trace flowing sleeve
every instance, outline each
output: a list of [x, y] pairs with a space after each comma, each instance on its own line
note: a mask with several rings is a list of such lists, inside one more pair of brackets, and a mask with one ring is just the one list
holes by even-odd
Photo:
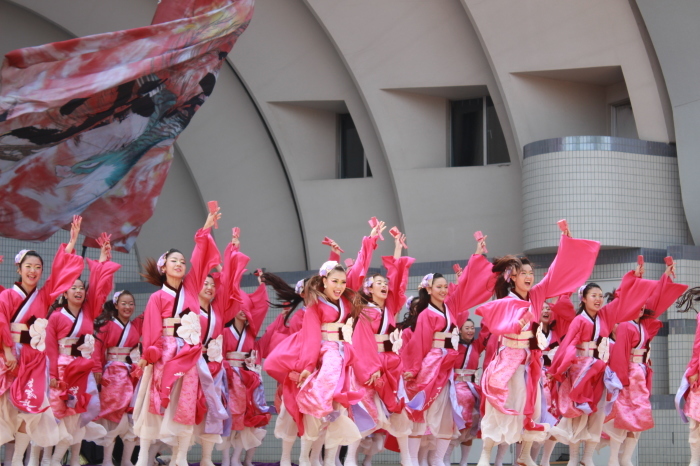
[[686, 377], [690, 377], [700, 373], [700, 314], [698, 314], [697, 321], [696, 331], [693, 346], [691, 358], [688, 364], [686, 372]]
[[282, 338], [283, 335], [289, 335], [289, 329], [284, 325], [285, 315], [284, 313], [280, 313], [274, 320], [265, 330], [261, 338], [256, 343], [260, 354], [262, 358], [267, 358], [270, 353], [275, 346], [275, 342], [279, 342]]
[[627, 322], [623, 322], [618, 327], [616, 333], [616, 339], [611, 351], [608, 363], [610, 367], [616, 374], [620, 380], [623, 386], [628, 386], [630, 382], [629, 379], [629, 363], [631, 351], [634, 345], [635, 336], [638, 336], [638, 331], [633, 325]]
[[58, 336], [57, 338], [58, 326], [60, 323], [60, 315], [57, 313], [53, 313], [49, 318], [48, 324], [46, 328], [46, 332], [45, 345], [48, 362], [50, 378], [54, 379], [58, 379]]
[[82, 257], [73, 253], [65, 253], [66, 244], [61, 244], [59, 247], [52, 264], [51, 273], [44, 285], [39, 291], [40, 295], [38, 295], [33, 307], [37, 312], [32, 313], [37, 317], [45, 317], [49, 306], [63, 293], [69, 289], [80, 276], [84, 267], [84, 262]]
[[550, 305], [550, 308], [554, 316], [554, 320], [556, 321], [557, 333], [564, 336], [568, 331], [568, 329], [576, 316], [576, 311], [570, 297], [571, 293], [567, 293], [562, 295], [561, 295], [555, 303]]
[[341, 258], [339, 254], [335, 252], [331, 249], [331, 252], [330, 250], [328, 261], [332, 261], [339, 262]]
[[241, 297], [240, 281], [246, 270], [245, 268], [250, 260], [248, 256], [241, 252], [230, 244], [226, 247], [225, 257], [225, 261], [221, 275], [222, 287], [224, 291], [219, 296], [221, 299], [221, 308], [224, 309], [224, 321], [227, 322], [234, 318], [240, 309]]
[[553, 358], [552, 363], [548, 371], [558, 382], [563, 382], [563, 375], [576, 358], [576, 345], [582, 340], [582, 335], [585, 330], [585, 326], [582, 319], [574, 319], [569, 328], [569, 330]]
[[401, 353], [405, 371], [417, 376], [421, 368], [423, 360], [428, 353], [432, 349], [433, 335], [435, 332], [433, 323], [429, 311], [422, 311], [418, 317], [415, 330], [411, 334], [410, 339], [404, 352]]
[[88, 265], [90, 272], [90, 285], [87, 298], [87, 309], [90, 314], [86, 316], [93, 320], [99, 315], [99, 312], [106, 301], [107, 297], [114, 286], [114, 275], [122, 266], [111, 261], [99, 262], [91, 259], [87, 259]]
[[251, 322], [249, 322], [253, 334], [256, 338], [260, 330], [266, 317], [269, 307], [267, 288], [265, 284], [263, 283], [258, 286], [254, 292], [248, 295], [252, 304], [251, 315]]
[[363, 237], [362, 245], [356, 260], [351, 268], [347, 271], [347, 287], [355, 291], [361, 289], [372, 259], [373, 253], [377, 246], [378, 234], [377, 236]]
[[403, 256], [396, 260], [393, 256], [383, 256], [382, 261], [384, 266], [387, 270], [387, 278], [389, 281], [389, 291], [386, 302], [386, 307], [387, 311], [392, 313], [395, 318], [400, 313], [405, 304], [407, 299], [406, 292], [408, 286], [409, 270], [415, 259], [411, 257]]
[[4, 291], [0, 293], [0, 342], [4, 347], [11, 348], [14, 344], [10, 330], [10, 322], [11, 316], [14, 310], [11, 307], [11, 299], [9, 293], [12, 291]]
[[493, 295], [493, 289], [494, 283], [492, 269], [493, 265], [483, 255], [475, 254], [471, 256], [459, 279], [456, 288], [452, 288], [446, 300], [448, 307], [454, 311], [457, 318], [457, 325], [460, 327], [469, 316], [469, 309], [486, 301]]
[[370, 376], [381, 369], [381, 363], [377, 349], [377, 345], [372, 327], [372, 322], [370, 318], [361, 314], [354, 329], [352, 339], [352, 347], [355, 352], [356, 358], [353, 364], [353, 369], [359, 383], [364, 384], [369, 380]]
[[535, 321], [539, 321], [543, 304], [546, 299], [561, 295], [575, 289], [587, 280], [593, 270], [600, 247], [600, 242], [582, 239], [571, 238], [562, 234], [557, 254], [548, 271], [541, 281], [531, 288], [529, 295], [532, 305]]
[[530, 306], [529, 302], [513, 298], [504, 298], [490, 302], [479, 307], [474, 313], [482, 317], [482, 325], [486, 325], [492, 334], [497, 335], [519, 333], [522, 328], [519, 321], [528, 311]]
[[188, 289], [188, 292], [198, 295], [209, 272], [221, 262], [219, 251], [211, 235], [211, 229], [199, 229], [194, 236], [195, 244], [190, 261], [190, 269], [185, 278], [185, 285]]
[[663, 274], [661, 278], [657, 281], [657, 285], [646, 303], [646, 308], [655, 311], [654, 318], [659, 318], [661, 314], [665, 313], [671, 306], [687, 289], [688, 285], [674, 283], [670, 277], [665, 274]]
[[157, 294], [153, 294], [149, 299], [143, 314], [142, 340], [143, 352], [142, 356], [148, 363], [153, 364], [161, 358], [162, 352], [158, 343], [159, 339], [162, 334], [162, 300]]
[[106, 340], [108, 336], [110, 323], [109, 322], [105, 324], [95, 336], [94, 349], [92, 356], [92, 359], [94, 363], [93, 372], [102, 372], [105, 362], [105, 350]]
[[320, 354], [321, 336], [321, 321], [319, 303], [316, 303], [306, 308], [300, 332], [301, 342], [301, 351], [299, 357], [299, 371], [307, 370], [311, 372], [315, 369]]
[[654, 290], [655, 286], [654, 281], [640, 279], [636, 277], [634, 271], [629, 271], [623, 278], [619, 288], [616, 292], [616, 297], [611, 303], [607, 304], [599, 311], [598, 315], [606, 322], [608, 329], [612, 330], [614, 324], [635, 319], [646, 302]]

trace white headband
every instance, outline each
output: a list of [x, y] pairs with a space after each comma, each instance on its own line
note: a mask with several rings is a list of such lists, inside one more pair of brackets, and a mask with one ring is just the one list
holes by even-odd
[[296, 284], [295, 289], [295, 293], [298, 295], [300, 295], [304, 288], [304, 279], [300, 279]]
[[157, 262], [157, 264], [158, 270], [162, 272], [161, 270], [165, 265], [166, 260], [167, 256], [168, 253], [166, 252], [160, 256]]
[[115, 306], [118, 302], [119, 297], [123, 292], [125, 290], [121, 290], [114, 293], [112, 300], [112, 301]]
[[30, 250], [26, 249], [24, 249], [20, 251], [19, 252], [15, 257], [15, 264], [18, 265], [20, 264], [25, 256]]
[[323, 264], [319, 270], [319, 275], [323, 277], [326, 277], [332, 269], [333, 270], [336, 266], [340, 265], [335, 261], [328, 261]]
[[428, 273], [430, 274], [425, 275], [421, 281], [418, 288], [419, 290], [425, 288], [431, 287], [434, 275], [433, 273]]

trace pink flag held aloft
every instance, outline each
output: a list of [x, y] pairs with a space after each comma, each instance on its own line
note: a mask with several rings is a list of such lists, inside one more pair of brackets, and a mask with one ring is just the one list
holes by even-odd
[[90, 239], [87, 244], [95, 246], [103, 230], [112, 233], [112, 244], [116, 250], [129, 251], [142, 226], [152, 215], [172, 161], [173, 144], [211, 93], [226, 57], [251, 20], [254, 0], [161, 0], [151, 26], [101, 34], [12, 51], [6, 55], [0, 73], [0, 236], [24, 240], [45, 240], [61, 228], [68, 228], [73, 215], [83, 215], [82, 232]]

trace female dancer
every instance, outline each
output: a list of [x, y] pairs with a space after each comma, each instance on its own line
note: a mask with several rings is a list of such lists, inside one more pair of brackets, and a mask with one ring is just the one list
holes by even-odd
[[551, 431], [558, 441], [569, 445], [570, 453], [569, 466], [578, 466], [580, 442], [585, 442], [584, 454], [580, 461], [585, 466], [594, 466], [592, 457], [600, 440], [605, 414], [606, 390], [610, 390], [613, 400], [620, 386], [619, 381], [607, 367], [608, 353], [608, 337], [615, 324], [636, 318], [652, 291], [640, 278], [643, 273], [643, 266], [638, 265], [636, 269], [625, 275], [617, 292], [617, 298], [603, 307], [603, 292], [597, 284], [590, 283], [580, 289], [579, 296], [580, 300], [579, 313], [570, 325], [569, 330], [554, 358], [548, 373], [561, 384], [558, 393], [558, 406], [563, 418]]
[[496, 283], [496, 294], [497, 300], [479, 308], [475, 313], [484, 317], [482, 321], [494, 335], [499, 335], [500, 346], [496, 355], [484, 372], [482, 379], [482, 389], [486, 400], [484, 417], [482, 423], [483, 450], [478, 465], [483, 466], [489, 464], [491, 450], [495, 444], [523, 442], [522, 452], [517, 462], [531, 466], [535, 463], [530, 457], [530, 451], [533, 441], [544, 441], [546, 425], [537, 425], [540, 418], [541, 393], [539, 386], [541, 375], [541, 346], [531, 350], [530, 339], [534, 336], [532, 322], [539, 322], [545, 298], [557, 296], [571, 289], [590, 275], [600, 246], [599, 242], [571, 238], [569, 230], [562, 234], [557, 255], [544, 278], [538, 284], [534, 284], [533, 267], [527, 259], [510, 256], [497, 260], [492, 271], [499, 273]]
[[56, 445], [51, 462], [52, 466], [59, 466], [67, 450], [71, 449], [71, 466], [80, 466], [79, 457], [82, 439], [92, 441], [102, 438], [106, 433], [104, 427], [92, 422], [100, 413], [100, 401], [93, 373], [94, 363], [91, 358], [94, 348], [94, 321], [113, 286], [113, 277], [120, 265], [109, 261], [108, 257], [111, 247], [108, 241], [101, 246], [99, 262], [87, 259], [90, 270], [91, 287], [88, 293], [84, 281], [76, 279], [71, 288], [62, 295], [49, 317], [46, 332], [46, 351], [49, 363], [50, 385], [50, 402], [55, 416], [60, 421], [59, 428], [68, 434]]
[[[455, 292], [448, 294], [448, 281], [440, 274], [428, 274], [421, 281], [418, 298], [411, 302], [411, 313], [418, 316], [415, 328], [405, 351], [402, 355], [408, 392], [412, 401], [423, 400], [423, 404], [410, 412], [414, 423], [408, 443], [410, 458], [414, 464], [418, 464], [418, 453], [422, 436], [428, 428], [436, 438], [436, 452], [431, 463], [441, 466], [455, 429], [454, 417], [459, 419], [462, 415], [453, 404], [449, 392], [454, 382], [451, 378], [452, 370], [458, 357], [458, 331], [455, 324], [468, 317], [468, 309], [488, 299], [492, 292], [488, 282], [492, 282], [491, 265], [482, 254], [485, 248], [485, 238], [477, 242], [477, 248], [460, 277]], [[464, 429], [464, 419], [457, 423], [457, 429]]]
[[[228, 363], [225, 367], [228, 383], [228, 408], [231, 421], [231, 435], [223, 442], [223, 465], [241, 466], [240, 457], [242, 450], [246, 450], [244, 465], [251, 466], [255, 450], [262, 442], [266, 433], [265, 427], [271, 418], [271, 410], [264, 402], [264, 392], [260, 371], [260, 362], [255, 349], [255, 340], [265, 318], [269, 307], [266, 287], [258, 277], [260, 285], [253, 293], [247, 294], [240, 287], [240, 281], [245, 271], [245, 267], [250, 259], [238, 250], [240, 244], [237, 237], [233, 237], [225, 253], [222, 282], [226, 282], [232, 298], [225, 312], [224, 347], [225, 358]], [[229, 447], [233, 445], [233, 455], [229, 455]]]
[[133, 431], [133, 423], [127, 413], [133, 396], [135, 386], [142, 372], [136, 364], [140, 359], [138, 348], [143, 320], [142, 318], [131, 320], [135, 309], [135, 299], [133, 294], [127, 290], [114, 292], [113, 298], [104, 304], [103, 312], [95, 321], [95, 329], [94, 374], [97, 384], [101, 385], [100, 398], [101, 410], [99, 416], [101, 423], [107, 430], [107, 435], [98, 443], [104, 447], [104, 455], [103, 466], [113, 466], [112, 457], [116, 436], [121, 437], [124, 446], [122, 456], [121, 466], [131, 466], [131, 457], [137, 441]]
[[459, 356], [456, 361], [454, 368], [455, 378], [455, 390], [459, 404], [462, 409], [462, 417], [465, 421], [465, 427], [459, 431], [459, 436], [451, 442], [450, 447], [444, 459], [445, 463], [449, 464], [453, 446], [460, 445], [461, 453], [460, 466], [467, 466], [469, 453], [474, 439], [480, 429], [480, 407], [482, 394], [480, 385], [476, 383], [476, 373], [479, 367], [479, 360], [481, 355], [485, 350], [491, 335], [487, 327], [483, 325], [478, 336], [475, 340], [475, 325], [471, 319], [466, 319], [460, 328]]
[[[365, 279], [360, 295], [366, 303], [363, 310], [363, 315], [356, 323], [353, 341], [353, 347], [357, 355], [357, 360], [352, 364], [358, 383], [364, 384], [365, 394], [363, 401], [352, 407], [354, 418], [364, 437], [379, 429], [384, 429], [397, 438], [401, 450], [403, 466], [411, 466], [408, 450], [408, 436], [411, 431], [411, 423], [405, 411], [406, 395], [402, 377], [403, 369], [398, 352], [401, 347], [401, 332], [396, 327], [396, 318], [406, 300], [405, 292], [408, 284], [408, 271], [415, 259], [401, 256], [405, 235], [397, 235], [395, 239], [394, 255], [382, 257], [387, 276], [377, 273]], [[349, 445], [344, 465], [356, 466], [356, 455], [361, 439]], [[383, 448], [384, 434], [376, 433], [373, 438], [373, 446], [370, 451], [378, 451]], [[386, 418], [385, 411], [391, 414]]]
[[13, 287], [0, 293], [0, 339], [3, 349], [0, 359], [0, 445], [15, 439], [15, 446], [12, 461], [13, 466], [21, 466], [30, 440], [40, 447], [51, 447], [61, 440], [57, 424], [47, 396], [49, 381], [46, 376], [45, 340], [48, 308], [55, 299], [71, 287], [82, 271], [84, 266], [82, 257], [72, 254], [80, 229], [81, 217], [75, 216], [71, 225], [71, 234], [69, 244], [60, 246], [53, 261], [51, 274], [42, 288], [37, 288], [43, 269], [43, 259], [33, 250], [21, 250], [14, 259], [20, 279]]
[[[193, 439], [194, 427], [197, 423], [200, 385], [197, 363], [201, 355], [201, 324], [198, 311], [200, 307], [198, 296], [204, 285], [209, 271], [220, 262], [219, 254], [209, 230], [221, 216], [218, 212], [209, 214], [203, 228], [195, 234], [195, 248], [192, 254], [190, 271], [186, 273], [186, 262], [182, 253], [174, 249], [169, 250], [156, 261], [149, 259], [145, 265], [144, 279], [161, 288], [150, 296], [145, 310], [142, 337], [143, 352], [138, 365], [145, 370], [139, 384], [134, 412], [134, 431], [140, 440], [140, 451], [137, 466], [147, 466], [151, 444], [159, 439], [174, 447], [175, 465], [187, 466], [187, 452]], [[209, 396], [207, 402], [207, 414], [219, 414], [219, 406], [209, 406]], [[199, 418], [203, 418], [200, 407]]]
[[[632, 466], [631, 459], [641, 432], [653, 428], [654, 424], [651, 403], [652, 372], [649, 357], [650, 343], [663, 325], [657, 318], [678, 298], [688, 289], [687, 285], [676, 284], [670, 279], [675, 273], [675, 265], [672, 263], [666, 267], [664, 274], [658, 282], [649, 281], [650, 287], [654, 287], [654, 292], [634, 320], [620, 323], [616, 331], [616, 342], [610, 354], [609, 366], [617, 375], [623, 387], [613, 405], [612, 411], [603, 428], [610, 438], [610, 453], [609, 466]], [[617, 458], [622, 446], [622, 457]]]
[[[700, 385], [698, 381], [700, 373], [700, 312], [697, 317], [697, 324], [691, 358], [684, 373], [682, 382], [676, 395], [676, 406], [684, 422], [689, 422], [689, 442], [691, 453], [690, 466], [700, 466]], [[700, 287], [695, 287], [686, 291], [677, 302], [679, 312], [687, 312], [692, 309], [698, 311], [695, 307], [696, 303], [700, 302]], [[685, 406], [681, 409], [681, 399], [685, 397]]]
[[369, 266], [368, 256], [375, 249], [378, 236], [385, 227], [382, 221], [372, 229], [370, 236], [364, 238], [357, 260], [348, 272], [335, 261], [328, 261], [321, 267], [319, 274], [310, 279], [306, 288], [306, 310], [301, 330], [285, 340], [275, 349], [265, 363], [265, 370], [283, 386], [283, 400], [280, 418], [293, 418], [301, 437], [300, 466], [308, 466], [310, 462], [309, 455], [313, 442], [323, 436], [322, 430], [326, 429], [326, 454], [324, 460], [326, 465], [333, 466], [338, 445], [351, 443], [360, 438], [359, 430], [346, 414], [347, 408], [360, 400], [363, 393], [350, 390], [350, 379], [348, 367], [353, 357], [352, 346], [344, 343], [341, 329], [345, 327], [345, 334], [351, 338], [351, 330], [345, 324], [350, 316], [355, 320], [360, 313], [359, 301], [352, 290], [359, 288]]

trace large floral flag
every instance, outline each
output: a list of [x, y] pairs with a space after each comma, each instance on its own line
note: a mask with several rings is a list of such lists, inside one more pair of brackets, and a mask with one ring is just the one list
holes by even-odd
[[26, 240], [43, 240], [69, 224], [74, 213], [83, 215], [83, 232], [90, 238], [98, 238], [102, 231], [111, 232], [114, 246], [126, 252], [131, 248], [142, 226], [152, 215], [171, 163], [173, 143], [214, 88], [219, 70], [240, 34], [246, 29], [253, 12], [253, 0], [161, 0], [151, 26], [81, 38], [13, 51], [6, 55], [0, 74], [0, 236]]

